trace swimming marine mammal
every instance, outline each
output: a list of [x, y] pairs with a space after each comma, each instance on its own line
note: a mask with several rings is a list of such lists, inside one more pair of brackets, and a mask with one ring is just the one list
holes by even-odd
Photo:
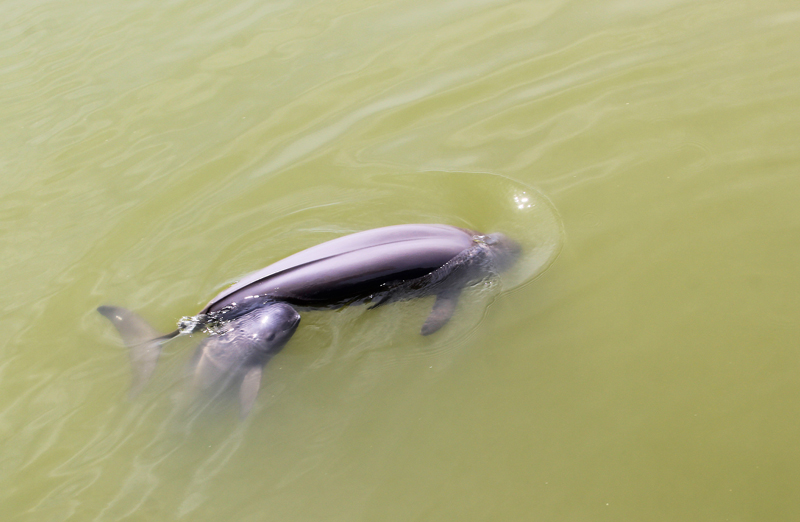
[[240, 413], [245, 417], [254, 403], [260, 385], [262, 370], [267, 361], [284, 347], [298, 327], [300, 316], [296, 309], [324, 309], [368, 302], [370, 309], [395, 301], [430, 295], [436, 296], [433, 307], [421, 329], [422, 335], [430, 335], [446, 324], [453, 315], [462, 289], [471, 283], [507, 269], [515, 262], [521, 250], [516, 242], [499, 233], [485, 235], [478, 232], [447, 225], [429, 224], [408, 224], [373, 229], [336, 238], [299, 252], [246, 276], [216, 296], [195, 316], [181, 318], [177, 330], [165, 335], [159, 334], [134, 312], [116, 306], [99, 306], [98, 311], [112, 322], [128, 347], [134, 374], [131, 394], [138, 393], [152, 374], [163, 344], [178, 335], [204, 330], [211, 334], [198, 346], [194, 380], [202, 385], [223, 378], [232, 379], [239, 383]]

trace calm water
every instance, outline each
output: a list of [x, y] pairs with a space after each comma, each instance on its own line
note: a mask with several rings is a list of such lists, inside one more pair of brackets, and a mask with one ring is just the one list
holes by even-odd
[[[480, 521], [499, 520], [610, 521], [760, 521], [800, 519], [800, 270], [800, 11], [796, 2], [465, 1], [61, 1], [0, 0], [0, 309], [0, 508], [3, 520]], [[200, 413], [185, 407], [187, 367], [194, 338], [168, 344], [151, 385], [136, 401], [126, 400], [130, 377], [126, 352], [95, 307], [108, 303], [134, 308], [164, 332], [238, 278], [295, 251], [352, 231], [405, 222], [439, 222], [514, 235], [527, 249], [523, 263], [501, 280], [468, 291], [452, 324], [430, 339], [417, 335], [431, 301], [306, 314], [294, 340], [267, 368], [255, 411], [241, 424], [233, 401], [211, 402]]]

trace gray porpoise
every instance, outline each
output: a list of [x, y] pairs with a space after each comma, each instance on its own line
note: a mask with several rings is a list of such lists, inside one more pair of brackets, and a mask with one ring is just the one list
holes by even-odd
[[140, 392], [153, 372], [163, 344], [178, 335], [204, 330], [212, 334], [198, 345], [195, 369], [195, 381], [201, 388], [222, 380], [239, 384], [240, 416], [245, 417], [253, 406], [260, 385], [263, 366], [287, 343], [299, 325], [300, 315], [295, 309], [318, 309], [335, 308], [351, 304], [367, 303], [373, 308], [394, 301], [430, 295], [437, 296], [433, 307], [421, 329], [422, 335], [430, 335], [446, 324], [452, 316], [462, 289], [469, 284], [509, 268], [521, 254], [519, 244], [499, 233], [484, 235], [474, 231], [439, 224], [408, 224], [374, 229], [348, 235], [314, 246], [283, 259], [245, 277], [213, 298], [196, 316], [183, 318], [174, 332], [162, 336], [134, 312], [120, 307], [100, 306], [97, 310], [115, 325], [128, 349], [133, 369], [132, 397]]

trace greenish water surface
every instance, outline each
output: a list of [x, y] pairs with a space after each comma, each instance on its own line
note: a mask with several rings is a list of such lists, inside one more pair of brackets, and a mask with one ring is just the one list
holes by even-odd
[[[358, 521], [759, 521], [800, 519], [800, 121], [800, 8], [795, 2], [575, 1], [138, 1], [0, 1], [0, 326], [0, 510], [3, 520], [46, 521]], [[198, 413], [186, 408], [187, 369], [196, 337], [168, 343], [150, 387], [130, 401], [128, 356], [96, 307], [111, 303], [135, 309], [165, 333], [237, 278], [303, 248], [353, 231], [412, 222], [438, 222], [512, 235], [524, 245], [526, 256], [512, 273], [468, 291], [453, 322], [433, 337], [417, 335], [431, 300], [306, 313], [293, 341], [267, 366], [257, 403], [248, 420], [239, 423], [234, 402], [219, 400]]]

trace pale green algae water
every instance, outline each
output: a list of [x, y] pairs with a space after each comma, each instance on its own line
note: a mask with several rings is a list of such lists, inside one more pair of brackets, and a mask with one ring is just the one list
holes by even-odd
[[[3, 339], [0, 343], [0, 512], [3, 520], [47, 521], [176, 520], [342, 520], [762, 521], [799, 519], [800, 451], [800, 9], [796, 2], [391, 1], [51, 2], [0, 0], [0, 253]], [[135, 401], [126, 400], [130, 368], [115, 333], [94, 308], [106, 302], [131, 307], [166, 332], [236, 278], [300, 249], [348, 232], [404, 222], [437, 222], [507, 233], [522, 241], [527, 255], [513, 273], [469, 292], [452, 324], [430, 339], [417, 335], [431, 300], [305, 314], [295, 339], [268, 367], [255, 409], [245, 423], [237, 422], [235, 404], [221, 400], [197, 414], [185, 409], [185, 373], [195, 338], [168, 344], [151, 386]]]

